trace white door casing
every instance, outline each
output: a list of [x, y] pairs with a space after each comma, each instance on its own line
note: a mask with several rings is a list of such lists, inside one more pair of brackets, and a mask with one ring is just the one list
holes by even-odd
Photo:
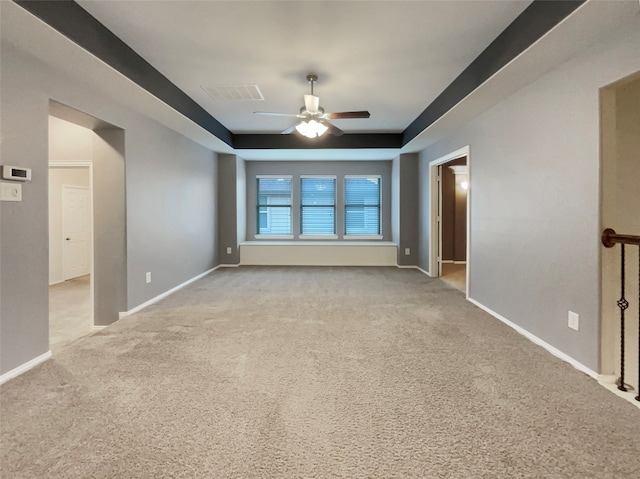
[[471, 263], [471, 154], [469, 145], [453, 152], [429, 162], [429, 196], [430, 200], [429, 215], [429, 223], [430, 227], [429, 240], [429, 270], [428, 274], [433, 277], [439, 277], [441, 274], [441, 225], [440, 221], [441, 209], [441, 198], [440, 185], [438, 179], [441, 170], [440, 166], [448, 162], [462, 157], [466, 157], [467, 161], [469, 188], [467, 192], [467, 229], [466, 234], [467, 238], [466, 245], [467, 249], [466, 256], [466, 298], [469, 299], [469, 283]]

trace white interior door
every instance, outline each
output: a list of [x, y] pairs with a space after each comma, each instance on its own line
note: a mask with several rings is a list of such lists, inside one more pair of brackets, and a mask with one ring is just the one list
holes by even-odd
[[90, 241], [91, 237], [91, 217], [89, 189], [85, 187], [69, 186], [64, 185], [62, 189], [62, 244], [63, 276], [65, 280], [89, 274], [91, 267], [90, 263], [91, 255]]

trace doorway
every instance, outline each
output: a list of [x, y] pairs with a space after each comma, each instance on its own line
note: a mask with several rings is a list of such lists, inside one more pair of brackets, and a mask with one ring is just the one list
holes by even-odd
[[[88, 172], [90, 223], [91, 232], [88, 243], [90, 254], [90, 275], [79, 276], [89, 288], [88, 315], [89, 321], [84, 323], [90, 332], [118, 321], [120, 312], [127, 310], [126, 209], [125, 170], [125, 130], [105, 121], [50, 99], [49, 104], [49, 175], [58, 168], [68, 169], [83, 168]], [[62, 258], [62, 243], [69, 235], [63, 237], [61, 233], [49, 236], [52, 242], [59, 241], [58, 245], [50, 245], [50, 283], [63, 283], [62, 262], [56, 263], [52, 259], [57, 250]], [[78, 313], [81, 303], [72, 296], [62, 302], [71, 308], [71, 314]], [[50, 219], [52, 218], [52, 194], [62, 194], [62, 181], [58, 186], [49, 189]], [[65, 186], [88, 186], [72, 181], [65, 180]], [[72, 330], [73, 340], [84, 335], [84, 331], [76, 331]], [[54, 301], [50, 301], [50, 317], [56, 309]], [[66, 283], [77, 282], [67, 277]], [[60, 229], [62, 220], [60, 213]]]
[[[601, 176], [600, 211], [601, 229], [612, 228], [620, 235], [640, 235], [640, 217], [636, 208], [640, 201], [640, 178], [638, 174], [640, 142], [640, 71], [600, 90], [601, 160]], [[600, 371], [603, 383], [616, 383], [621, 376], [622, 364], [621, 344], [622, 334], [620, 309], [617, 302], [621, 295], [621, 245], [610, 248], [601, 247], [601, 352]], [[624, 381], [629, 387], [629, 396], [636, 396], [640, 387], [638, 331], [639, 303], [638, 278], [640, 263], [638, 247], [626, 246], [626, 265], [625, 296], [629, 304], [625, 312], [624, 357]]]
[[470, 204], [469, 193], [470, 178], [469, 171], [469, 148], [468, 146], [430, 162], [429, 170], [430, 180], [430, 276], [439, 277], [453, 287], [463, 292], [468, 300], [469, 294], [469, 217], [469, 208]]
[[93, 226], [93, 169], [92, 165], [93, 131], [70, 122], [51, 116], [49, 120], [49, 317], [49, 336], [50, 348], [55, 351], [93, 331]]

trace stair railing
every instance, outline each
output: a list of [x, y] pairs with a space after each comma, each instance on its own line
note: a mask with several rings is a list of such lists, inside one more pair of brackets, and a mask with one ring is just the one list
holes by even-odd
[[629, 303], [625, 296], [625, 272], [626, 268], [625, 261], [625, 245], [635, 245], [639, 247], [638, 282], [639, 287], [638, 310], [639, 335], [638, 340], [638, 394], [635, 398], [636, 401], [640, 401], [640, 236], [618, 234], [612, 229], [608, 228], [603, 231], [601, 239], [604, 246], [608, 248], [614, 247], [617, 243], [621, 245], [621, 265], [620, 269], [621, 279], [621, 294], [620, 298], [617, 302], [620, 312], [621, 355], [620, 376], [617, 388], [622, 391], [628, 391], [624, 381], [625, 367], [625, 310], [629, 308]]

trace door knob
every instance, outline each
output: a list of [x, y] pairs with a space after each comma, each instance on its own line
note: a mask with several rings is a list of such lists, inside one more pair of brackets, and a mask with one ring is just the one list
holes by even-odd
[[66, 240], [68, 241], [72, 238], [67, 237]]

